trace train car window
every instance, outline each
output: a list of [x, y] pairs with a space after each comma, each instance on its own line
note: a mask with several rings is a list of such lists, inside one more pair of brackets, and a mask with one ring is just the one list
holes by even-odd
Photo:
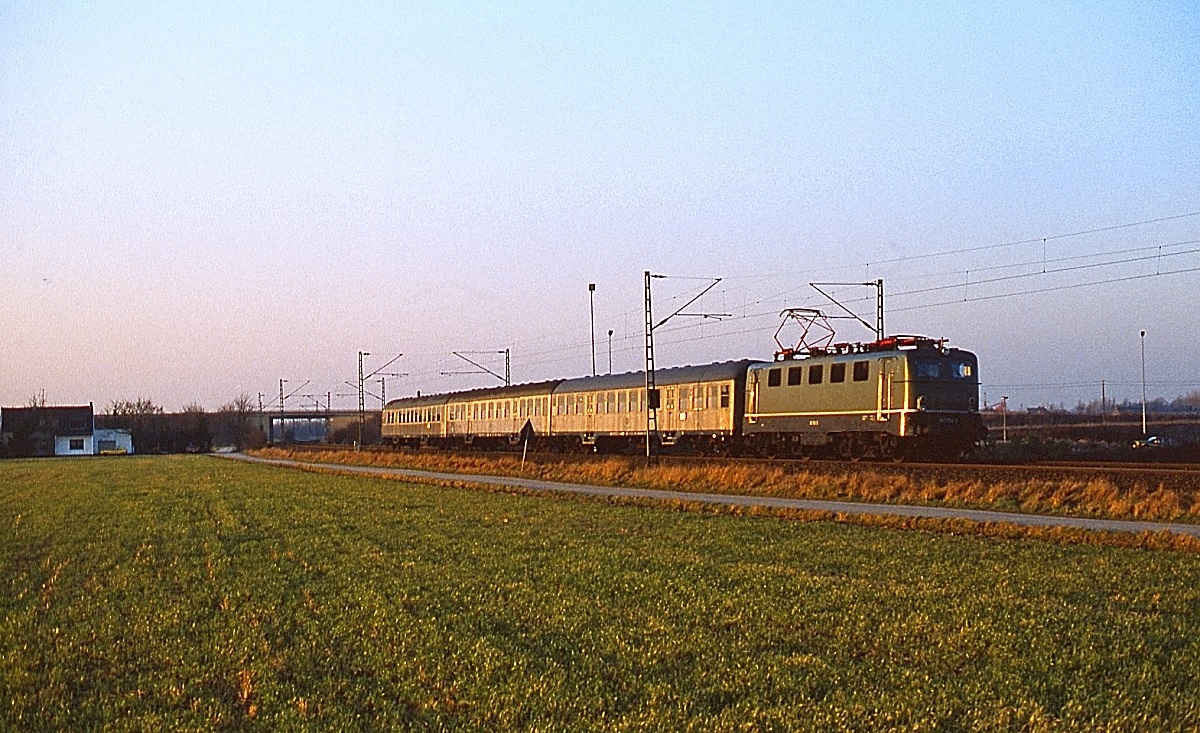
[[768, 387], [777, 387], [781, 385], [782, 370], [778, 368], [768, 370]]
[[915, 364], [916, 378], [936, 379], [941, 376], [940, 362], [920, 361]]
[[627, 411], [628, 403], [628, 395], [626, 391], [623, 390], [617, 393], [617, 413], [623, 413]]
[[808, 382], [810, 385], [821, 384], [823, 380], [823, 365], [810, 365], [808, 372]]
[[586, 395], [586, 414], [594, 414], [594, 407], [595, 395], [590, 393]]
[[730, 402], [730, 389], [729, 385], [722, 385], [720, 389], [720, 407], [723, 409], [728, 409]]
[[679, 408], [682, 410], [687, 410], [689, 406], [690, 395], [688, 387], [681, 387], [678, 392], [679, 400]]
[[845, 382], [846, 372], [846, 363], [836, 363], [830, 365], [830, 383], [841, 383]]
[[533, 400], [533, 411], [535, 417], [540, 417], [543, 412], [544, 400], [540, 398]]
[[787, 384], [790, 386], [794, 386], [802, 384], [803, 368], [798, 366], [788, 368], [788, 373]]
[[869, 373], [870, 361], [857, 361], [853, 363], [853, 381], [867, 381], [869, 377]]
[[709, 385], [706, 394], [705, 408], [708, 409], [715, 407], [717, 403], [717, 389], [716, 385]]
[[951, 373], [954, 378], [959, 379], [965, 379], [973, 376], [973, 367], [970, 363], [962, 362], [956, 362], [951, 365]]
[[608, 392], [606, 396], [607, 412], [614, 413], [617, 411], [617, 398], [615, 392]]

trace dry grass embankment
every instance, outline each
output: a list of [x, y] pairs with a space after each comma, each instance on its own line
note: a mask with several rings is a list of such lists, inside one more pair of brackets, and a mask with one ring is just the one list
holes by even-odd
[[642, 459], [615, 456], [588, 460], [540, 457], [527, 461], [523, 470], [519, 457], [503, 454], [474, 455], [408, 452], [354, 452], [343, 450], [291, 450], [271, 448], [253, 452], [258, 456], [316, 462], [394, 467], [474, 474], [513, 476], [583, 484], [791, 498], [936, 505], [1075, 516], [1156, 521], [1200, 521], [1200, 492], [1194, 483], [1168, 487], [1160, 483], [1134, 480], [1122, 486], [1103, 476], [1051, 477], [1029, 474], [985, 475], [967, 469], [920, 474], [877, 469], [866, 463], [849, 468], [831, 467], [764, 466], [760, 463], [737, 463], [647, 466]]

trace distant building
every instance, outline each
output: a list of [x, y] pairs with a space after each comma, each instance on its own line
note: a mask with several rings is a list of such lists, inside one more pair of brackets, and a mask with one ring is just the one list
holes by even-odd
[[95, 451], [97, 455], [107, 455], [130, 454], [134, 453], [133, 443], [131, 431], [122, 429], [110, 429], [98, 428], [94, 430]]
[[91, 404], [84, 406], [71, 406], [4, 408], [0, 412], [0, 450], [5, 455], [17, 457], [64, 456], [93, 455], [97, 452], [95, 438], [93, 408]]

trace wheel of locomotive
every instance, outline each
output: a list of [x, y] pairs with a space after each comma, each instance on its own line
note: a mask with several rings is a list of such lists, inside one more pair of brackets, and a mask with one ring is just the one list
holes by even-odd
[[889, 433], [881, 434], [879, 449], [879, 457], [884, 460], [889, 460], [895, 462], [901, 461], [901, 457], [898, 451], [898, 441], [897, 437]]

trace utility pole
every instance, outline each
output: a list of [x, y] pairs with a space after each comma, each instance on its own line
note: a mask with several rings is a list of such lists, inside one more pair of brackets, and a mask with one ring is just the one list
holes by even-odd
[[652, 311], [651, 278], [664, 279], [668, 276], [645, 271], [645, 378], [647, 403], [646, 454], [648, 464], [653, 460], [653, 445], [658, 433], [657, 413], [660, 403], [660, 393], [656, 386], [653, 335], [653, 331], [676, 316], [690, 316], [719, 319], [730, 315], [721, 313], [684, 313], [685, 310], [721, 282], [722, 278], [715, 278], [678, 309], [658, 322], [654, 322]]
[[[288, 380], [284, 379], [280, 379], [279, 388], [279, 411], [280, 415], [279, 420], [280, 431], [281, 433], [280, 438], [282, 439], [284, 432], [284, 406], [285, 402], [284, 385]], [[272, 442], [274, 442], [274, 431], [272, 425], [271, 434]]]
[[364, 356], [369, 356], [371, 352], [365, 352], [360, 350], [358, 353], [358, 408], [359, 412], [358, 431], [358, 439], [356, 445], [356, 450], [361, 450], [363, 438], [363, 432], [365, 420], [364, 372]]
[[589, 283], [588, 287], [589, 293], [590, 326], [591, 342], [591, 349], [593, 376], [597, 376], [595, 352], [594, 306], [594, 294], [596, 287], [596, 283]]
[[659, 406], [659, 394], [655, 380], [654, 350], [653, 337], [654, 324], [652, 312], [651, 271], [645, 271], [645, 290], [644, 294], [645, 306], [645, 384], [647, 404], [645, 446], [646, 457], [648, 464], [652, 459], [652, 442], [657, 436], [657, 410]]
[[371, 352], [360, 351], [358, 353], [358, 380], [357, 384], [359, 416], [358, 435], [358, 445], [356, 449], [361, 449], [363, 442], [363, 433], [365, 422], [365, 381], [378, 375], [385, 376], [405, 376], [405, 374], [384, 372], [385, 369], [402, 357], [401, 352], [380, 367], [369, 373], [364, 373], [364, 356], [371, 356]]
[[614, 333], [614, 329], [609, 329], [607, 333], [608, 333], [608, 374], [612, 374], [612, 337]]
[[[264, 405], [263, 400], [265, 395], [261, 392], [257, 392], [258, 400], [258, 418], [257, 418], [260, 429], [261, 429], [261, 422], [264, 416]], [[268, 419], [268, 441], [269, 443], [273, 442], [273, 431], [271, 428], [270, 422]]]
[[1141, 371], [1142, 393], [1142, 430], [1144, 438], [1148, 434], [1147, 425], [1147, 404], [1146, 381], [1145, 358], [1145, 342], [1146, 330], [1140, 330], [1141, 344]]
[[1007, 402], [1008, 396], [1001, 396], [1002, 404], [1001, 402], [1002, 415], [1002, 442], [1007, 444]]
[[1106, 399], [1106, 385], [1105, 380], [1101, 380], [1101, 389], [1102, 393], [1101, 408], [1101, 421], [1102, 427], [1106, 427], [1107, 416]]

